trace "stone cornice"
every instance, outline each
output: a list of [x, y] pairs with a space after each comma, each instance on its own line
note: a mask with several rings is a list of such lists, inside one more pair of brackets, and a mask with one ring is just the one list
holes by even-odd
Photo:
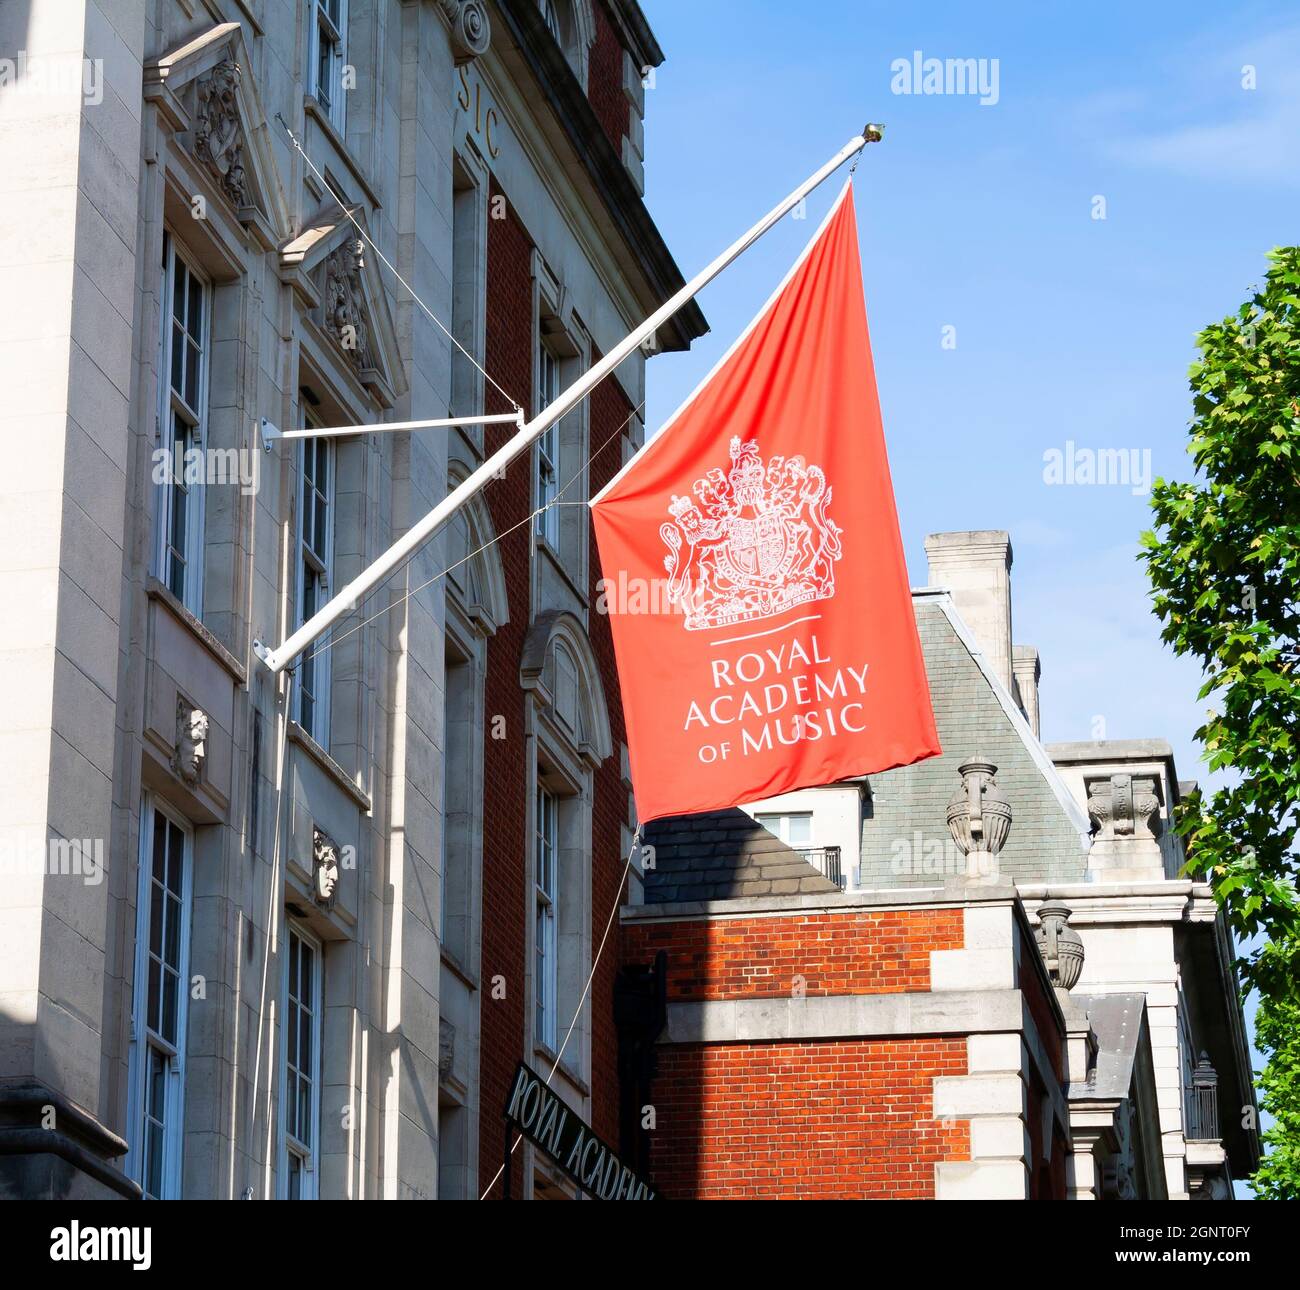
[[330, 779], [367, 815], [372, 814], [372, 803], [369, 794], [349, 776], [348, 772], [294, 719], [288, 723], [287, 733], [289, 741], [302, 749], [305, 754]]
[[246, 687], [248, 683], [247, 670], [237, 657], [155, 576], [149, 574], [144, 585], [144, 592], [148, 599], [163, 605], [179, 623], [190, 632], [219, 665], [226, 670], [241, 687]]
[[1026, 904], [1035, 908], [1045, 900], [1061, 900], [1072, 909], [1071, 924], [1077, 926], [1146, 923], [1215, 923], [1218, 909], [1208, 884], [1179, 879], [1160, 882], [1044, 884], [1023, 884], [1018, 889]]
[[[552, 112], [576, 158], [580, 172], [586, 176], [653, 297], [659, 303], [671, 297], [685, 280], [613, 143], [609, 140], [571, 66], [545, 26], [545, 20], [535, 0], [497, 0], [497, 11], [510, 41], [498, 40], [493, 45], [493, 56], [502, 60], [511, 76], [519, 76], [510, 63], [522, 63], [541, 88], [541, 98]], [[683, 350], [708, 329], [700, 306], [693, 300], [659, 330], [660, 349]]]
[[958, 896], [942, 888], [907, 888], [864, 890], [825, 894], [815, 893], [746, 897], [713, 901], [678, 902], [624, 906], [620, 912], [622, 923], [646, 923], [753, 917], [804, 917], [815, 912], [832, 915], [856, 912], [878, 912], [923, 908], [950, 909], [974, 906], [1009, 906], [1015, 903], [1016, 893], [1008, 888], [973, 889]]
[[608, 0], [608, 11], [624, 45], [631, 53], [639, 68], [660, 66], [664, 60], [664, 54], [637, 0]]
[[667, 1008], [667, 1024], [659, 1042], [665, 1044], [769, 1042], [921, 1035], [967, 1035], [983, 1033], [1022, 1032], [1026, 1027], [1026, 1005], [1020, 989], [856, 995], [839, 995], [670, 1002]]

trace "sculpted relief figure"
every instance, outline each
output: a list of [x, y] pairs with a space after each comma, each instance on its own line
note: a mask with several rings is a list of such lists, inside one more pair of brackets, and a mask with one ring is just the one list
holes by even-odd
[[199, 159], [206, 162], [221, 181], [223, 189], [237, 208], [248, 203], [243, 162], [243, 144], [240, 132], [236, 93], [240, 77], [240, 67], [232, 60], [228, 59], [213, 68], [211, 74], [200, 81], [197, 87], [198, 111], [194, 131], [194, 150]]
[[328, 909], [334, 907], [340, 875], [338, 847], [334, 840], [318, 828], [313, 827], [313, 898], [318, 905]]
[[192, 706], [188, 700], [179, 696], [177, 707], [175, 750], [172, 767], [185, 783], [191, 785], [197, 784], [201, 778], [207, 754], [207, 742], [210, 724], [208, 715], [200, 709]]

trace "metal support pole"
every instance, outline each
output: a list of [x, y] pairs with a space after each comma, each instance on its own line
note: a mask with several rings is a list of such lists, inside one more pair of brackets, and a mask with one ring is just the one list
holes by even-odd
[[333, 427], [306, 427], [282, 431], [266, 418], [260, 419], [259, 428], [265, 449], [269, 452], [273, 443], [280, 439], [288, 440], [345, 436], [461, 426], [496, 424], [514, 424], [521, 428], [525, 423], [525, 415], [522, 410], [516, 413], [471, 415], [455, 417], [398, 422], [362, 424]]
[[511, 1122], [507, 1119], [505, 1126], [504, 1149], [504, 1171], [503, 1200], [512, 1200], [511, 1179], [511, 1160], [512, 1146], [511, 1142], [512, 1128]]
[[693, 297], [836, 170], [869, 143], [881, 139], [882, 126], [869, 125], [684, 286], [543, 410], [381, 555], [275, 649], [268, 650], [255, 643], [255, 650], [272, 672], [278, 672], [360, 602], [382, 579], [406, 562], [446, 520], [573, 407]]

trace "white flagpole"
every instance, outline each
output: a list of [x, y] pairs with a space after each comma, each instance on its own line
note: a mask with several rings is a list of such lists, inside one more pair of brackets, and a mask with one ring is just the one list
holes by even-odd
[[288, 440], [331, 437], [349, 437], [373, 433], [385, 433], [433, 428], [448, 428], [459, 426], [512, 423], [522, 428], [525, 423], [524, 412], [478, 415], [397, 422], [388, 422], [327, 427], [312, 426], [282, 431], [266, 418], [262, 418], [259, 426], [265, 450], [269, 452], [272, 444], [277, 440]]
[[545, 408], [386, 551], [341, 590], [277, 648], [269, 651], [255, 642], [254, 649], [272, 672], [279, 672], [343, 616], [352, 610], [380, 581], [404, 563], [458, 509], [583, 398], [639, 346], [721, 272], [845, 162], [870, 142], [879, 141], [883, 127], [870, 124], [690, 281]]

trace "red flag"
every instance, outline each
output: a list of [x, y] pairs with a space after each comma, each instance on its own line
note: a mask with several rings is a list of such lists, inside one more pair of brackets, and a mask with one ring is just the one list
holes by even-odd
[[591, 503], [620, 680], [639, 819], [716, 809], [915, 762], [940, 752], [916, 630], [883, 435], [868, 334], [851, 185], [847, 185], [831, 213], [774, 297], [705, 381], [650, 442]]

